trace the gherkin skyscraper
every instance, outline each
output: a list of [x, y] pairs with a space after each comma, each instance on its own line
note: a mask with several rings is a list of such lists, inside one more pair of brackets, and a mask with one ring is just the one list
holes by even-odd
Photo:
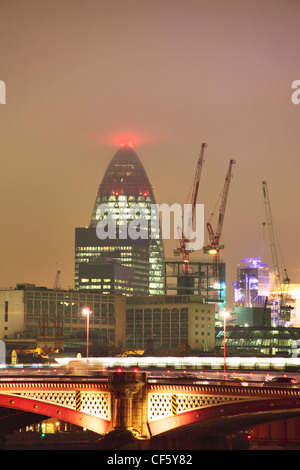
[[[118, 149], [108, 166], [98, 190], [89, 227], [85, 228], [77, 228], [75, 234], [75, 288], [81, 290], [98, 290], [103, 293], [118, 293], [130, 295], [156, 295], [165, 293], [164, 258], [164, 252], [160, 229], [159, 222], [152, 224], [152, 230], [155, 226], [157, 231], [150, 230], [151, 220], [158, 215], [153, 209], [156, 203], [152, 187], [142, 164], [138, 156], [131, 146], [124, 145]], [[121, 226], [124, 222], [120, 214], [126, 214], [127, 225], [142, 214], [144, 220], [149, 220], [147, 236], [132, 237], [121, 235]], [[99, 212], [99, 207], [106, 207], [112, 216], [116, 229], [114, 237], [100, 238], [97, 229], [103, 217], [103, 213]]]

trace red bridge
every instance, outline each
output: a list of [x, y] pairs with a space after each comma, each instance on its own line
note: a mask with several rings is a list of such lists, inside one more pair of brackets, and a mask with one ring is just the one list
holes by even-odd
[[164, 379], [151, 383], [146, 373], [134, 372], [111, 372], [106, 377], [74, 376], [50, 376], [0, 377], [0, 434], [6, 434], [31, 423], [52, 417], [81, 426], [101, 435], [112, 435], [114, 431], [129, 433], [138, 439], [148, 440], [181, 439], [187, 437], [209, 435], [225, 435], [266, 422], [300, 416], [300, 389], [279, 387], [250, 382], [245, 386], [214, 382], [203, 382], [184, 378]]

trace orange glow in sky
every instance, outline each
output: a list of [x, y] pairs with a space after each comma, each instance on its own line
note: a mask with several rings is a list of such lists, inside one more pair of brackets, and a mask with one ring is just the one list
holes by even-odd
[[[60, 286], [68, 289], [74, 287], [74, 235], [76, 227], [84, 227], [89, 223], [97, 189], [113, 156], [122, 145], [131, 145], [139, 157], [153, 188], [157, 204], [186, 203], [193, 180], [202, 141], [208, 143], [197, 202], [205, 205], [205, 221], [217, 226], [219, 202], [229, 160], [233, 157], [237, 162], [231, 182], [221, 243], [225, 245], [221, 259], [226, 263], [227, 307], [231, 306], [238, 265], [243, 258], [259, 257], [273, 269], [269, 238], [264, 232], [264, 224], [262, 180], [268, 183], [273, 220], [284, 263], [292, 283], [300, 284], [300, 256], [297, 250], [300, 225], [298, 213], [300, 161], [300, 141], [299, 137], [300, 107], [292, 102], [292, 82], [299, 80], [300, 2], [296, 0], [287, 2], [268, 0], [163, 1], [116, 0], [112, 2], [56, 0], [1, 2], [0, 32], [1, 54], [1, 79], [6, 85], [6, 104], [0, 104], [1, 190], [1, 210], [0, 255], [1, 261], [0, 288], [8, 288], [26, 282], [53, 288], [58, 265], [61, 267]], [[164, 242], [166, 259], [172, 256], [178, 242]], [[195, 258], [203, 259], [204, 253], [192, 253]]]

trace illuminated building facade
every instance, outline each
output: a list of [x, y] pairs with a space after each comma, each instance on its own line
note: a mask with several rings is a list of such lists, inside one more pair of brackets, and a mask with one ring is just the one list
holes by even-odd
[[186, 274], [183, 261], [179, 261], [174, 259], [170, 259], [165, 261], [165, 267], [166, 289], [167, 294], [190, 295], [202, 296], [205, 300], [206, 303], [215, 304], [218, 310], [222, 310], [224, 308], [226, 301], [226, 284], [225, 280], [226, 266], [221, 260], [217, 263], [212, 261], [198, 260], [190, 260], [188, 274]]
[[291, 321], [292, 325], [299, 328], [300, 326], [300, 284], [291, 284], [289, 285], [288, 294], [288, 300], [291, 304], [293, 307], [293, 309], [291, 313]]
[[[123, 266], [133, 269], [133, 295], [153, 295], [164, 294], [165, 290], [164, 264], [164, 252], [159, 223], [156, 225], [158, 233], [153, 233], [150, 237], [150, 221], [158, 215], [154, 213], [152, 207], [156, 204], [154, 194], [151, 185], [141, 162], [139, 158], [131, 146], [126, 145], [119, 148], [109, 164], [99, 188], [93, 210], [90, 224], [88, 228], [77, 228], [75, 232], [75, 289], [81, 290], [83, 286], [82, 279], [87, 279], [91, 288], [97, 289], [97, 284], [90, 281], [92, 279], [103, 279], [100, 275], [95, 277], [95, 271], [90, 275], [86, 271], [86, 277], [81, 277], [80, 268], [81, 263], [92, 263], [94, 266], [104, 258], [109, 258], [120, 261]], [[138, 224], [139, 210], [149, 223], [147, 234], [140, 229], [140, 236], [136, 238], [129, 236], [129, 230], [126, 237], [122, 231], [124, 227], [124, 219], [120, 215], [126, 213], [126, 224], [134, 223]], [[97, 231], [99, 227], [105, 220], [107, 213], [99, 211], [99, 207], [105, 207], [108, 212], [112, 213], [112, 221], [115, 227], [115, 231], [112, 236], [100, 238]]]
[[300, 327], [300, 284], [293, 284], [289, 283], [285, 284], [284, 283], [280, 285], [280, 290], [271, 290], [271, 298], [277, 299], [281, 298], [284, 300], [287, 307], [290, 312], [290, 318], [287, 324], [298, 328]]
[[90, 310], [89, 327], [89, 341], [91, 354], [99, 354], [126, 348], [148, 349], [151, 344], [154, 351], [163, 354], [170, 354], [188, 350], [213, 351], [215, 343], [215, 305], [207, 304], [202, 296], [174, 295], [133, 296], [101, 294], [95, 290], [88, 291], [49, 289], [31, 284], [17, 284], [16, 289], [0, 290], [0, 331], [4, 332], [0, 340], [4, 340], [16, 350], [21, 343], [23, 349], [30, 349], [25, 343], [35, 344], [35, 347], [53, 347], [85, 355], [87, 334], [87, 321], [83, 310], [88, 306]]
[[[131, 295], [145, 295], [149, 294], [149, 240], [135, 240], [133, 244], [130, 240], [99, 240], [94, 227], [75, 228], [75, 289], [87, 291], [87, 289], [96, 290], [104, 294], [113, 293], [117, 293]], [[116, 286], [121, 287], [123, 285], [124, 289], [117, 291]], [[121, 267], [116, 268], [116, 264], [121, 264]]]
[[192, 350], [205, 351], [213, 351], [215, 343], [215, 309], [214, 305], [205, 303], [205, 299], [201, 296], [185, 295], [163, 295], [165, 296], [139, 297], [128, 297], [126, 311], [126, 346], [129, 348], [135, 348], [159, 350], [164, 354], [168, 354], [172, 351], [186, 350], [187, 347]]
[[83, 313], [83, 309], [88, 306], [91, 311], [89, 323], [89, 327], [91, 350], [97, 352], [125, 344], [124, 339], [126, 308], [126, 295], [104, 295], [97, 292], [80, 292], [73, 290], [59, 290], [49, 289], [31, 284], [17, 284], [16, 289], [0, 290], [0, 331], [5, 333], [0, 339], [7, 339], [7, 344], [12, 343], [26, 344], [26, 340], [30, 341], [35, 340], [37, 346], [42, 348], [45, 346], [55, 348], [73, 348], [76, 353], [81, 352], [84, 356], [86, 349], [87, 325], [86, 317]]
[[262, 263], [260, 258], [246, 258], [241, 261], [244, 265], [239, 265], [237, 271], [237, 281], [234, 285], [235, 299], [236, 306], [241, 307], [263, 307], [265, 303], [266, 297], [268, 297], [270, 293], [270, 287], [269, 270], [268, 265]]
[[271, 327], [271, 309], [267, 306], [270, 290], [269, 268], [266, 264], [262, 263], [260, 258], [245, 258], [240, 262], [244, 264], [238, 266], [237, 273], [237, 280], [234, 284], [236, 324], [241, 326], [262, 327]]
[[[248, 356], [248, 361], [250, 355], [257, 356], [255, 360], [258, 364], [262, 355], [270, 356], [275, 355], [280, 359], [280, 356], [289, 356], [299, 357], [300, 349], [300, 329], [292, 327], [264, 327], [248, 326], [246, 327], [226, 326], [226, 350], [229, 356]], [[216, 348], [222, 349], [224, 342], [224, 332], [223, 327], [216, 327], [216, 335], [215, 344]], [[236, 368], [240, 367], [237, 363]], [[255, 368], [255, 362], [253, 367]]]
[[113, 294], [133, 295], [134, 285], [134, 271], [132, 267], [123, 266], [120, 261], [109, 259], [107, 260], [103, 259], [100, 264], [99, 262], [81, 263], [79, 267], [80, 291], [89, 290], [96, 290], [104, 294], [114, 293]]

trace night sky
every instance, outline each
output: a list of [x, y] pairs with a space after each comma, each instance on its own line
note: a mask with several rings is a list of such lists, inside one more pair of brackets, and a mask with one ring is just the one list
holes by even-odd
[[[274, 221], [279, 242], [278, 253], [281, 271], [286, 267], [292, 283], [300, 283], [299, 242], [300, 223], [299, 208], [300, 106], [292, 103], [292, 81], [299, 79], [300, 0], [35, 0], [0, 0], [0, 79], [6, 83], [6, 104], [0, 106], [1, 181], [0, 190], [1, 217], [0, 252], [1, 259], [0, 287], [11, 287], [20, 282], [29, 282], [53, 288], [57, 268], [61, 269], [61, 288], [74, 287], [74, 249], [75, 227], [89, 225], [97, 190], [108, 164], [122, 142], [132, 142], [153, 186], [157, 203], [186, 204], [202, 142], [208, 142], [197, 201], [205, 205], [206, 222], [215, 208], [212, 226], [217, 224], [218, 199], [222, 190], [229, 160], [235, 159], [222, 237], [225, 248], [221, 254], [227, 264], [228, 306], [232, 303], [232, 283], [235, 279], [237, 263], [244, 257], [260, 257], [272, 267], [272, 262], [268, 233], [263, 230], [264, 213], [262, 181], [267, 179]], [[165, 253], [170, 257], [178, 242], [165, 242]]]

